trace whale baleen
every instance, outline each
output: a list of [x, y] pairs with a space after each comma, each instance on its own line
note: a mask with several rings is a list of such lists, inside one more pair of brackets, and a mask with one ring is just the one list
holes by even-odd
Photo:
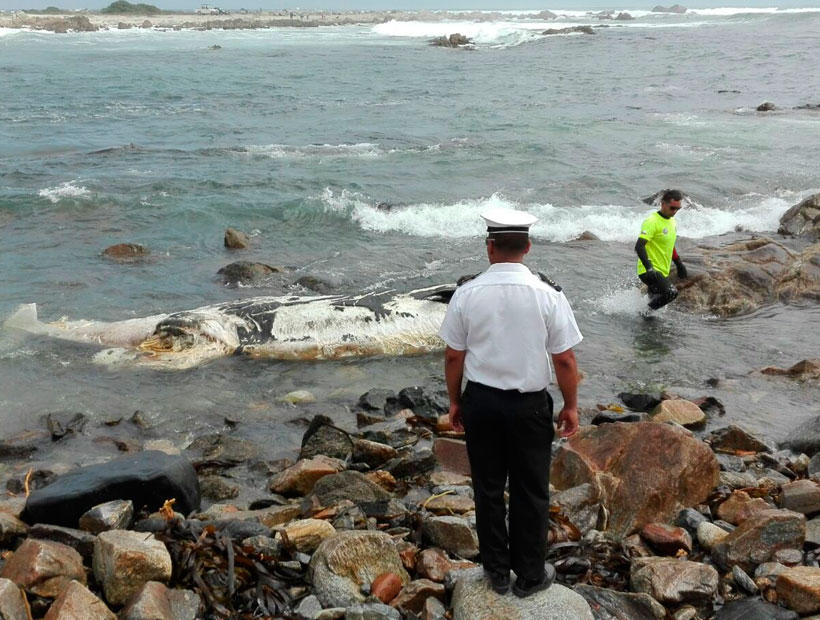
[[74, 341], [93, 343], [115, 348], [138, 362], [164, 368], [188, 368], [218, 357], [236, 354], [283, 360], [324, 360], [381, 355], [413, 355], [444, 349], [444, 343], [436, 336], [454, 287], [436, 286], [402, 294], [374, 293], [355, 296], [331, 295], [316, 297], [294, 296], [248, 298], [185, 311], [114, 322], [99, 322], [83, 320], [42, 323], [37, 318], [36, 304], [23, 305], [5, 322], [5, 326]]

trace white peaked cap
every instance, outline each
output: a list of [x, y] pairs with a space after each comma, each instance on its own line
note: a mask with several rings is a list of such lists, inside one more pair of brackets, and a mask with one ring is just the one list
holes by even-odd
[[488, 232], [496, 233], [503, 232], [512, 232], [527, 233], [531, 225], [537, 222], [538, 218], [528, 213], [517, 210], [505, 208], [494, 208], [481, 213], [481, 217], [485, 220]]

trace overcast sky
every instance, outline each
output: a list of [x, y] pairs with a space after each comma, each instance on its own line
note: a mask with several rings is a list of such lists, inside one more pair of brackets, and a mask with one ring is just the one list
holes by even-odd
[[[659, 4], [672, 5], [677, 1], [690, 8], [719, 7], [820, 7], [820, 0], [613, 0], [506, 0], [204, 0], [209, 3], [227, 8], [268, 9], [298, 8], [305, 9], [399, 9], [403, 10], [426, 9], [568, 9], [578, 10], [593, 9], [650, 9]], [[50, 6], [75, 9], [80, 8], [98, 9], [108, 5], [112, 0], [0, 0], [0, 10], [23, 9], [40, 9]], [[143, 1], [165, 9], [191, 10], [202, 4], [199, 0], [131, 0], [132, 4]]]

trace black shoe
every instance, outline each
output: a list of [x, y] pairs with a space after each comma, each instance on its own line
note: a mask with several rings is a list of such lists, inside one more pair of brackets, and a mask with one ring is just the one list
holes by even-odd
[[528, 580], [518, 577], [512, 588], [514, 594], [520, 598], [524, 598], [541, 591], [548, 589], [554, 581], [556, 574], [554, 567], [547, 563], [545, 566], [545, 571], [541, 580]]
[[497, 593], [503, 595], [509, 592], [511, 587], [511, 581], [509, 573], [504, 574], [492, 573], [485, 570], [485, 574], [490, 582], [492, 589]]

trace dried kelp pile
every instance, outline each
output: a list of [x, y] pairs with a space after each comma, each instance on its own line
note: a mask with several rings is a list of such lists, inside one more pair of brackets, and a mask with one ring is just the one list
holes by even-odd
[[194, 590], [199, 593], [204, 609], [201, 616], [207, 620], [245, 620], [264, 618], [295, 620], [296, 616], [291, 609], [309, 591], [304, 568], [297, 562], [287, 562], [241, 545], [231, 539], [227, 533], [221, 532], [213, 525], [202, 525], [197, 522], [172, 519], [164, 531], [156, 535], [166, 544], [172, 558], [173, 574], [169, 586]]

